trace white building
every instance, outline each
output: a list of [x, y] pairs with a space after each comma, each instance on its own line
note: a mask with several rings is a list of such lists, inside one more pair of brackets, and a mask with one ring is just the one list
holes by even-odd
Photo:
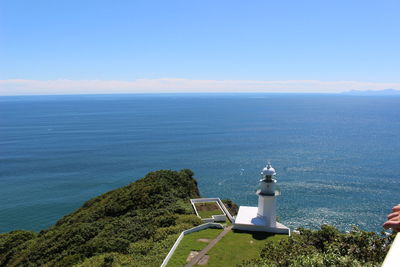
[[234, 223], [233, 229], [249, 231], [257, 231], [286, 234], [290, 234], [290, 229], [282, 224], [276, 221], [276, 198], [280, 193], [275, 188], [277, 181], [275, 178], [276, 173], [274, 168], [268, 163], [266, 167], [261, 171], [262, 177], [260, 181], [260, 188], [257, 192], [258, 198], [258, 207], [240, 206], [239, 210]]

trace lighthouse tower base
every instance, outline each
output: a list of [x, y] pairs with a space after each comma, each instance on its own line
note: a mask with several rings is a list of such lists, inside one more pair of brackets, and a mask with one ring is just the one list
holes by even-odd
[[240, 206], [239, 210], [234, 223], [233, 228], [234, 229], [246, 231], [254, 231], [274, 233], [281, 234], [286, 234], [290, 235], [290, 229], [277, 221], [275, 226], [271, 226], [265, 217], [258, 215], [258, 207]]

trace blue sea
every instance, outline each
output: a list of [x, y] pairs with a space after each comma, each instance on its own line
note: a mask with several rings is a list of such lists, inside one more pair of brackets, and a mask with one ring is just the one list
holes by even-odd
[[23, 229], [39, 231], [52, 225], [64, 215], [80, 207], [86, 200], [108, 191], [128, 184], [155, 170], [189, 168], [193, 170], [203, 196], [229, 198], [241, 205], [257, 205], [256, 191], [261, 170], [269, 159], [276, 169], [281, 195], [278, 199], [278, 214], [280, 221], [293, 228], [302, 227], [315, 228], [322, 224], [332, 224], [345, 231], [356, 225], [365, 230], [382, 231], [381, 226], [393, 205], [400, 203], [400, 96], [367, 96], [303, 94], [166, 94], [162, 95], [112, 95], [0, 97], [0, 232]]

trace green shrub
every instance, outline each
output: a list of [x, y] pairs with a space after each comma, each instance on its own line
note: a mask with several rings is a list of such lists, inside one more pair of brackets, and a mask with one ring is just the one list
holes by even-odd
[[294, 234], [289, 239], [280, 241], [277, 245], [268, 241], [260, 253], [260, 259], [256, 259], [243, 263], [243, 266], [314, 266], [318, 267], [329, 266], [380, 266], [389, 249], [389, 245], [393, 241], [393, 237], [375, 233], [362, 231], [357, 228], [348, 233], [342, 233], [332, 226], [323, 225], [320, 230], [299, 229], [300, 235]]
[[1, 234], [0, 235], [0, 266], [5, 266], [10, 259], [14, 256], [18, 254], [18, 248], [25, 243], [30, 240], [34, 239], [37, 235], [37, 234], [33, 232], [20, 230], [16, 230], [9, 233]]
[[[8, 264], [12, 266], [36, 266], [40, 265], [57, 266], [71, 266], [90, 258], [99, 266], [112, 264], [110, 257], [119, 261], [128, 262], [131, 257], [146, 262], [144, 255], [149, 252], [144, 248], [152, 247], [154, 242], [168, 240], [168, 246], [172, 241], [168, 238], [175, 235], [186, 228], [190, 228], [199, 223], [193, 214], [189, 200], [191, 198], [199, 197], [197, 183], [193, 178], [193, 172], [186, 169], [179, 172], [168, 170], [163, 170], [150, 173], [143, 178], [126, 186], [109, 192], [88, 201], [79, 209], [59, 220], [56, 225], [37, 234], [31, 232], [17, 231], [0, 235], [0, 265]], [[157, 259], [160, 264], [164, 255], [152, 255], [153, 261]], [[112, 255], [100, 260], [96, 255]], [[186, 215], [178, 215], [192, 213], [192, 216]], [[142, 245], [135, 246], [136, 242]]]

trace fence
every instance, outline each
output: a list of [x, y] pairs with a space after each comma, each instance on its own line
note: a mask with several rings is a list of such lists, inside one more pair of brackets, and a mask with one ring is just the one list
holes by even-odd
[[161, 265], [161, 267], [163, 267], [167, 266], [168, 263], [173, 254], [177, 248], [179, 244], [185, 235], [202, 230], [209, 228], [216, 228], [223, 229], [223, 226], [221, 225], [222, 224], [209, 222], [192, 228], [187, 230], [185, 230], [182, 232], [181, 233], [175, 242], [173, 246], [169, 252]]

